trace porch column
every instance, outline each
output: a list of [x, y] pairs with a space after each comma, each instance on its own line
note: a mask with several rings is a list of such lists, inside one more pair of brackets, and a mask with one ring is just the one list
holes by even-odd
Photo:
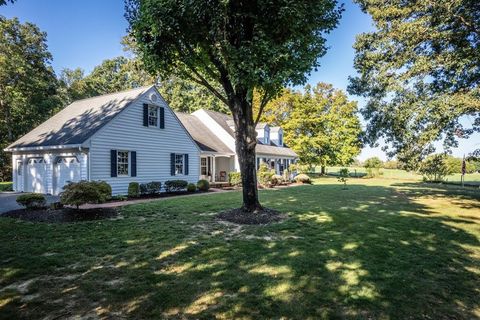
[[215, 163], [216, 161], [215, 156], [212, 156], [212, 182], [216, 182], [216, 172]]

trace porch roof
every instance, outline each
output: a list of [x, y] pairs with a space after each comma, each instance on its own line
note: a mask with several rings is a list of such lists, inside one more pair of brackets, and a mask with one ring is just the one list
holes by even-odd
[[202, 121], [195, 116], [184, 113], [179, 112], [175, 112], [178, 118], [189, 133], [197, 144], [202, 152], [203, 153], [208, 153], [228, 155], [232, 155], [235, 153], [223, 143], [208, 127], [204, 125]]

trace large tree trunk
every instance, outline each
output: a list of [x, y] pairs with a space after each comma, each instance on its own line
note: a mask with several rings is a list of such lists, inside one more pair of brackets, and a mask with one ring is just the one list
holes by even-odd
[[238, 156], [241, 174], [243, 191], [243, 210], [254, 213], [262, 208], [258, 200], [258, 195], [256, 171], [256, 164], [255, 149], [257, 140], [256, 136], [257, 136], [253, 120], [252, 107], [246, 99], [237, 97], [233, 102], [231, 109], [236, 128], [235, 137], [236, 135], [236, 151]]

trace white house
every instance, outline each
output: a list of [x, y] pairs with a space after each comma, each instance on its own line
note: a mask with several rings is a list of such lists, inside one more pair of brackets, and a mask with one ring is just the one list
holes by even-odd
[[[111, 185], [113, 194], [126, 194], [130, 182], [144, 182], [180, 179], [194, 183], [203, 178], [218, 183], [228, 181], [228, 172], [238, 171], [238, 159], [235, 152], [234, 127], [230, 116], [213, 111], [199, 110], [190, 115], [173, 112], [154, 86], [150, 86], [76, 101], [9, 146], [4, 150], [12, 152], [13, 180], [13, 189], [18, 191], [59, 194], [67, 181], [92, 180], [103, 180]], [[257, 130], [259, 138], [256, 151], [257, 155], [257, 165], [263, 161], [280, 174], [297, 158], [296, 154], [284, 145], [280, 134], [281, 128], [275, 127], [271, 128], [266, 124], [259, 124]]]
[[20, 191], [58, 194], [67, 181], [90, 180], [103, 180], [111, 184], [113, 194], [126, 194], [129, 182], [134, 181], [140, 182], [161, 181], [180, 179], [195, 183], [198, 181], [200, 151], [197, 145], [154, 86], [150, 86], [76, 101], [6, 148], [12, 152], [14, 191]]

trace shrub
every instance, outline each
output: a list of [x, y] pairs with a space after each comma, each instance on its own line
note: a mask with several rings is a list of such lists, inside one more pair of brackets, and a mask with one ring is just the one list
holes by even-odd
[[140, 187], [138, 182], [130, 182], [128, 188], [128, 197], [133, 198], [139, 197], [140, 193]]
[[241, 173], [239, 172], [229, 172], [228, 177], [230, 185], [234, 186], [238, 186], [241, 185]]
[[71, 182], [64, 186], [64, 191], [61, 193], [60, 198], [61, 203], [65, 205], [72, 205], [77, 207], [78, 210], [79, 206], [88, 203], [101, 203], [106, 201], [106, 195], [100, 189], [97, 182], [91, 182], [82, 180], [78, 182]]
[[16, 200], [17, 203], [21, 205], [27, 207], [25, 208], [31, 210], [34, 209], [41, 209], [46, 207], [46, 200], [44, 195], [43, 194], [35, 193], [27, 193], [25, 194], [19, 195]]
[[148, 183], [142, 184], [140, 184], [140, 193], [143, 195], [147, 195], [145, 194], [151, 195], [155, 195], [160, 193], [161, 187], [161, 182], [153, 181]]
[[208, 191], [210, 186], [209, 185], [209, 181], [204, 179], [197, 181], [197, 188], [201, 191]]
[[188, 184], [188, 182], [184, 180], [170, 180], [165, 182], [165, 188], [166, 192], [176, 192], [180, 191], [185, 190]]
[[278, 185], [282, 183], [283, 179], [283, 177], [279, 175], [274, 174], [274, 175], [271, 176], [271, 184], [275, 186], [276, 185]]
[[305, 174], [300, 174], [296, 176], [295, 175], [295, 180], [297, 183], [310, 184], [311, 184], [311, 180], [309, 176]]
[[260, 185], [266, 186], [270, 185], [272, 177], [275, 173], [274, 171], [269, 169], [267, 165], [265, 163], [261, 163], [257, 172], [257, 178]]
[[383, 164], [383, 168], [388, 169], [400, 169], [400, 165], [399, 165], [398, 161], [394, 160], [389, 160], [391, 161], [387, 161]]
[[13, 191], [13, 183], [11, 182], [0, 182], [0, 192], [9, 191]]
[[197, 188], [195, 184], [191, 183], [190, 182], [187, 186], [187, 191], [191, 193], [195, 192]]
[[96, 185], [99, 190], [104, 196], [106, 200], [110, 200], [112, 196], [112, 189], [110, 185], [107, 182], [103, 181], [93, 181], [92, 183]]

